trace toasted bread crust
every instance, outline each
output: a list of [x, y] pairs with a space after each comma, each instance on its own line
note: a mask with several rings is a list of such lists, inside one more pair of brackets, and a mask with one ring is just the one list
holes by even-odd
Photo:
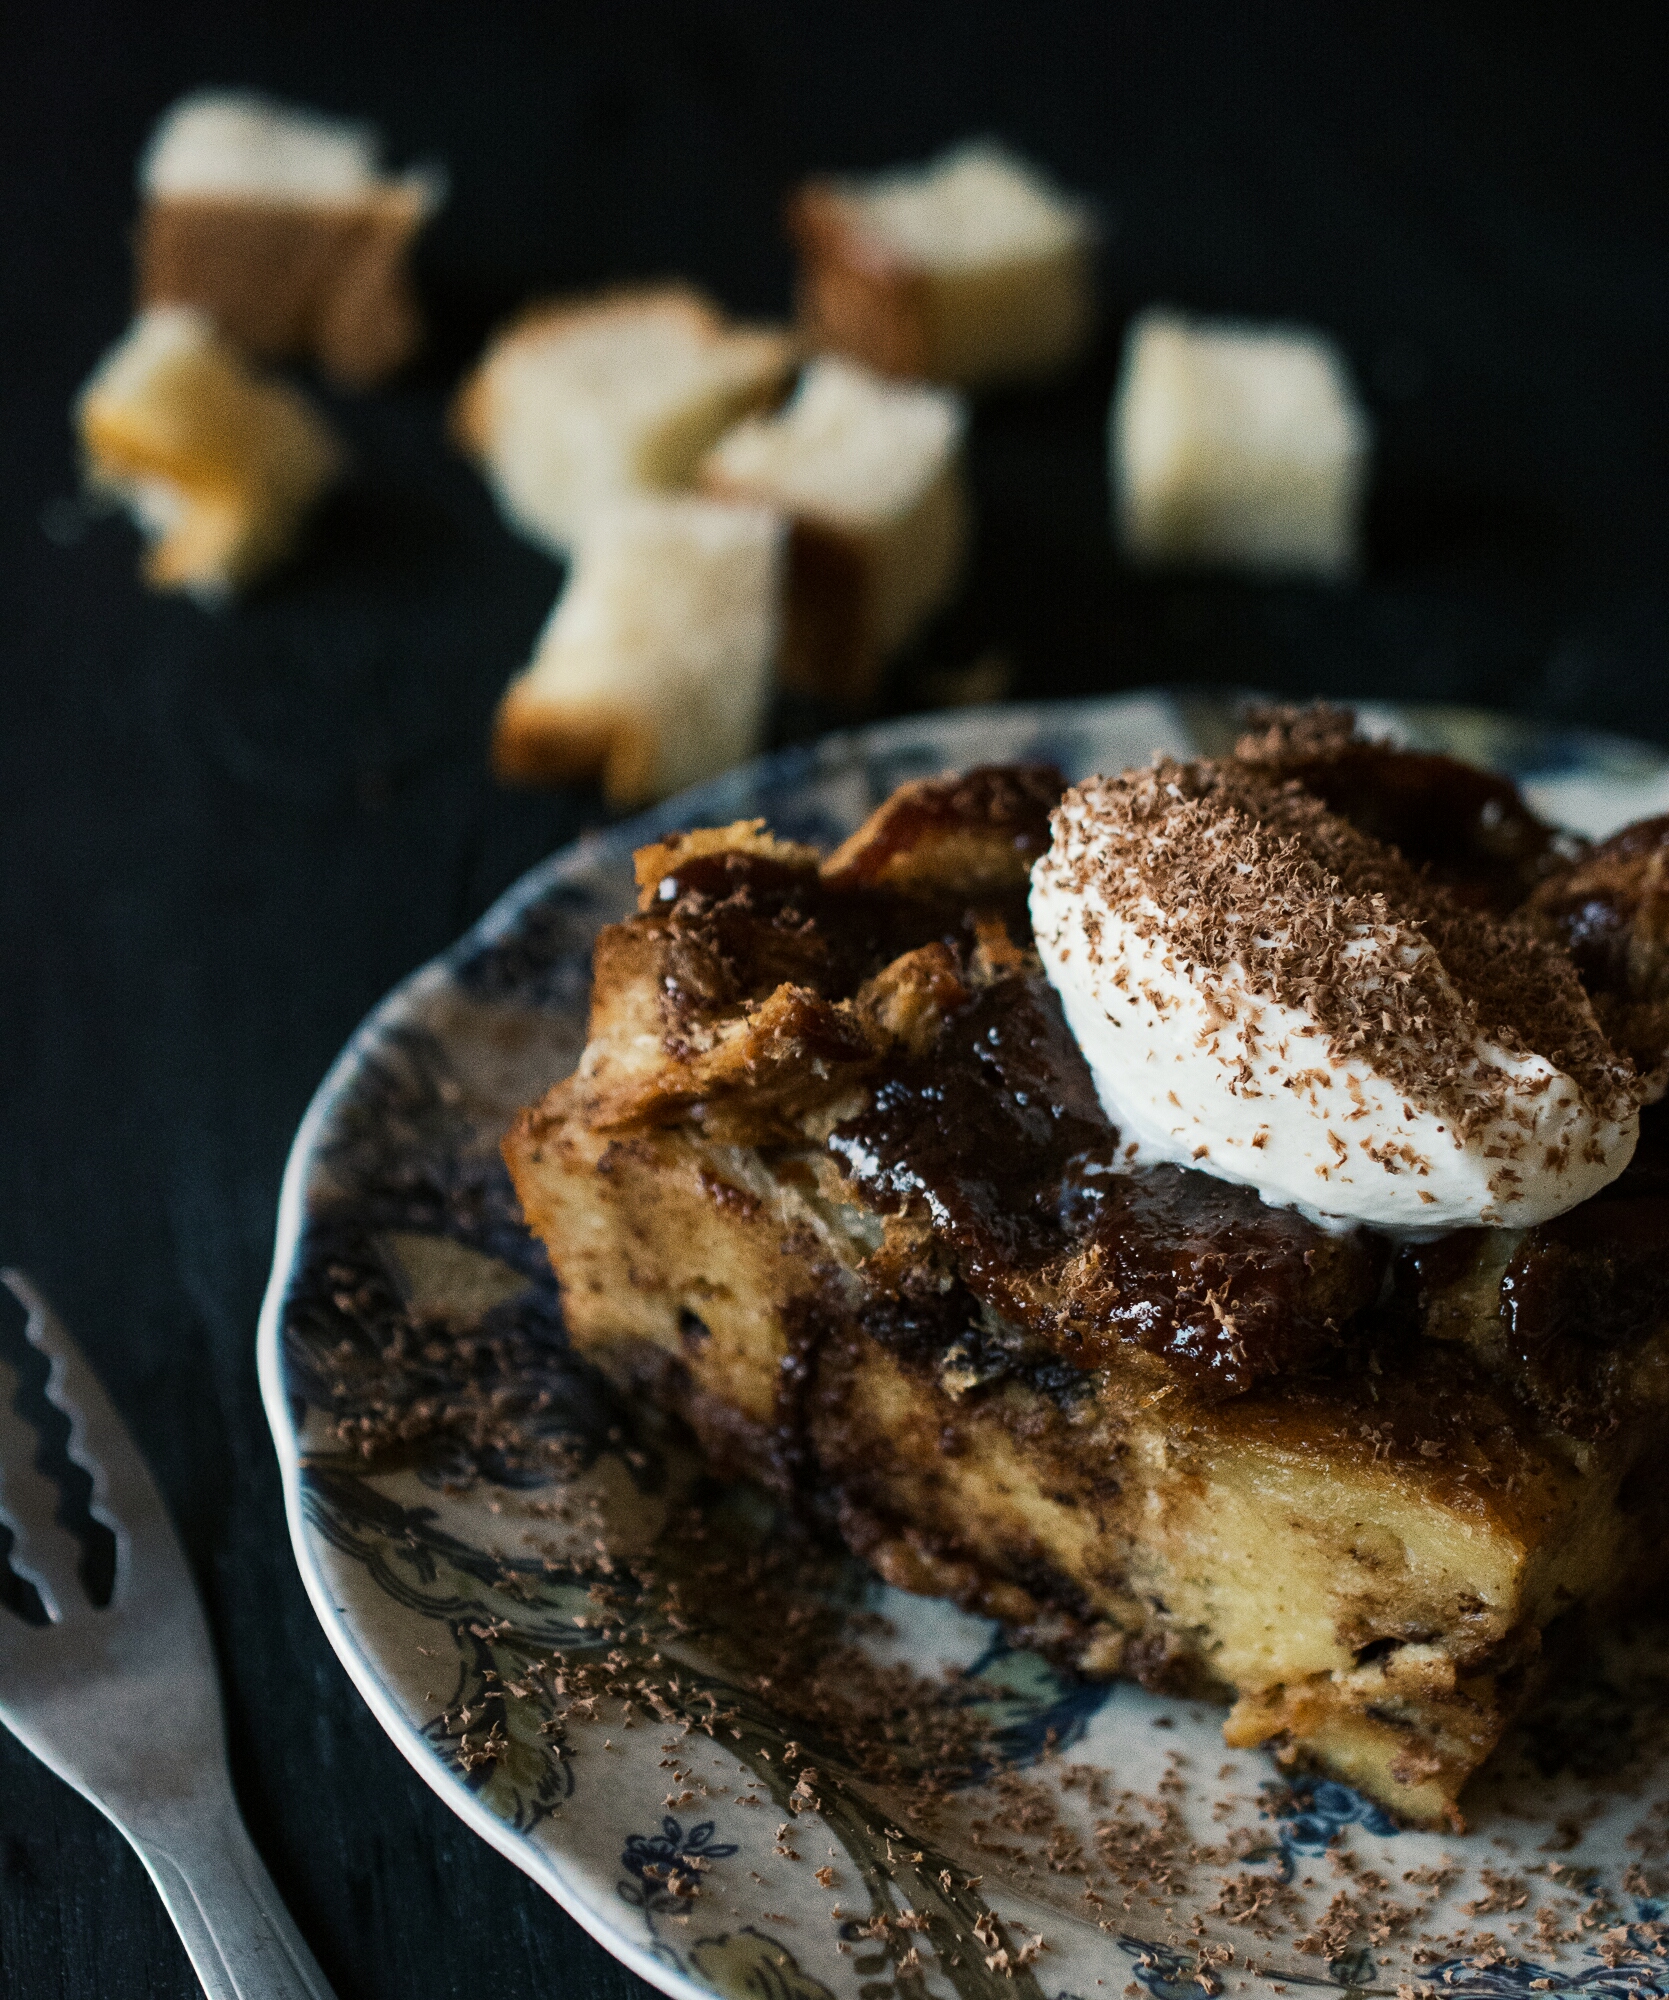
[[343, 384], [360, 388], [383, 379], [409, 359], [422, 341], [421, 319], [409, 273], [409, 249], [425, 218], [426, 206], [417, 191], [394, 186], [352, 203], [304, 204], [202, 196], [152, 198], [141, 213], [136, 242], [139, 304], [192, 303], [210, 312], [224, 333], [249, 354], [271, 359], [310, 358]]
[[569, 702], [547, 696], [532, 686], [530, 675], [511, 681], [500, 701], [493, 727], [490, 762], [495, 776], [510, 784], [540, 785], [600, 780], [608, 804], [623, 809], [647, 803], [655, 796], [660, 747], [647, 712], [625, 701]]
[[1048, 816], [1060, 799], [1065, 782], [1058, 770], [1046, 765], [980, 766], [954, 779], [920, 779], [900, 784], [822, 864], [823, 879], [830, 884], [899, 890], [908, 893], [1025, 891], [1032, 864], [1048, 845]]
[[934, 378], [936, 355], [930, 286], [926, 276], [880, 248], [858, 225], [848, 199], [831, 183], [812, 180], [790, 196], [785, 215], [787, 230], [799, 256], [795, 312], [811, 346], [850, 355], [884, 374], [908, 378]]
[[1094, 327], [1093, 245], [1087, 241], [1036, 257], [956, 271], [922, 270], [875, 241], [852, 198], [836, 183], [816, 179], [793, 193], [785, 209], [786, 228], [797, 252], [796, 313], [809, 345], [853, 356], [884, 374], [978, 386], [1042, 378], [1072, 363], [1086, 347]]
[[855, 712], [868, 707], [877, 693], [886, 662], [874, 627], [873, 600], [879, 555], [873, 536], [798, 516], [791, 525], [788, 552], [788, 592], [779, 675], [784, 686]]
[[677, 866], [713, 854], [738, 854], [761, 858], [812, 875], [821, 868], [821, 852], [808, 844], [786, 840], [767, 832], [764, 819], [749, 819], [714, 828], [700, 828], [669, 834], [665, 839], [634, 851], [634, 877], [638, 887], [640, 914], [655, 908], [659, 884]]
[[464, 379], [456, 391], [447, 412], [446, 425], [448, 435], [462, 452], [478, 464], [485, 460], [490, 446], [490, 394], [487, 361], [484, 357]]

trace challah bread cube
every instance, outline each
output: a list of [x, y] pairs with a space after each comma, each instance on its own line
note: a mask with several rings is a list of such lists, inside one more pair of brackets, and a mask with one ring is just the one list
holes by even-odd
[[501, 777], [522, 783], [599, 778], [611, 805], [637, 806], [719, 773], [757, 751], [764, 728], [778, 642], [783, 571], [784, 520], [770, 509], [678, 495], [616, 502], [597, 513], [577, 547], [572, 571], [526, 670], [511, 682], [499, 707], [493, 741], [493, 766]]
[[161, 120], [140, 162], [142, 208], [136, 237], [140, 306], [178, 302], [200, 306], [245, 351], [264, 358], [310, 358], [345, 385], [366, 385], [388, 375], [415, 351], [422, 326], [408, 270], [412, 241], [444, 197], [444, 177], [432, 168], [390, 176], [379, 167], [379, 142], [373, 129], [247, 94], [206, 91], [180, 100]]
[[777, 399], [793, 366], [793, 343], [779, 331], [733, 325], [702, 295], [682, 285], [620, 290], [593, 299], [534, 306], [494, 340], [459, 394], [453, 418], [456, 435], [482, 468], [511, 527], [556, 555], [567, 553], [596, 509], [617, 499], [687, 486], [703, 453], [733, 421]]
[[182, 589], [204, 602], [218, 602], [275, 565], [289, 552], [308, 510], [344, 469], [345, 457], [328, 427], [296, 390], [256, 375], [203, 314], [191, 307], [154, 307], [136, 319], [126, 336], [102, 359], [80, 393], [74, 410], [90, 485], [125, 504], [149, 543], [142, 574], [155, 589]]
[[882, 372], [977, 387], [1047, 376], [1072, 362], [1086, 345], [1094, 326], [1093, 264], [1098, 232], [1090, 205], [1061, 192], [1038, 169], [993, 141], [975, 141], [926, 164], [862, 178], [822, 178], [805, 183], [791, 199], [786, 220], [799, 255], [798, 310], [809, 344], [849, 355]]
[[863, 706], [874, 694], [884, 665], [954, 593], [964, 561], [969, 513], [962, 456], [967, 410], [953, 391], [888, 381], [842, 358], [819, 358], [807, 365], [792, 399], [776, 414], [749, 418], [726, 434], [702, 462], [697, 481], [708, 493], [777, 507], [791, 518], [787, 602], [780, 674], [785, 685], [849, 706]]
[[1357, 400], [1343, 356], [1325, 334], [1301, 328], [1189, 319], [1164, 309], [1143, 314], [1130, 329], [1110, 418], [1109, 444], [1117, 539], [1135, 562], [1213, 565], [1341, 579], [1356, 569], [1360, 515], [1371, 447], [1371, 421]]

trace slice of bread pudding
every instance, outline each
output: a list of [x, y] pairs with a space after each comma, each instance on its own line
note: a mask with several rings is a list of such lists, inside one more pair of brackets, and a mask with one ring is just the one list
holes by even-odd
[[[1669, 1189], [1651, 1133], [1619, 1180], [1568, 1214], [1528, 1229], [1471, 1229], [1399, 1245], [1369, 1229], [1331, 1229], [1226, 1180], [1171, 1163], [1130, 1169], [1034, 950], [1026, 912], [1031, 864], [1048, 849], [1059, 774], [1024, 766], [906, 785], [828, 858], [749, 823], [675, 836], [638, 854], [639, 911], [598, 938], [589, 1044], [577, 1072], [518, 1118], [503, 1147], [529, 1222], [551, 1252], [573, 1342], [626, 1386], [685, 1418], [719, 1470], [749, 1476], [832, 1524], [888, 1581], [993, 1615], [1080, 1670], [1231, 1701], [1224, 1734], [1352, 1783], [1412, 1823], [1460, 1826], [1458, 1797], [1575, 1625], [1634, 1600], [1664, 1575], [1669, 1519], [1655, 1462], [1669, 1442], [1669, 1286], [1652, 1245], [1669, 1221]], [[1344, 807], [1381, 841], [1422, 835], [1445, 774], [1311, 720], [1247, 741], [1236, 781], [1290, 787], [1303, 759], [1319, 792], [1331, 757], [1352, 762]], [[1570, 861], [1522, 808], [1454, 764], [1448, 873], [1480, 906], [1521, 899]]]

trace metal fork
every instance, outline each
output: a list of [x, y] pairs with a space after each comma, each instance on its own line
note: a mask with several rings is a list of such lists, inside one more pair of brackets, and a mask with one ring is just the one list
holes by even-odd
[[39, 1439], [0, 1385], [0, 1518], [14, 1531], [9, 1566], [36, 1590], [50, 1622], [38, 1627], [0, 1604], [0, 1720], [39, 1758], [107, 1815], [135, 1849], [156, 1885], [209, 2000], [331, 2000], [330, 1989], [286, 1911], [243, 1826], [228, 1779], [218, 1678], [194, 1585], [163, 1506], [134, 1445], [64, 1327], [26, 1275], [6, 1268], [0, 1278], [27, 1311], [27, 1339], [50, 1361], [47, 1396], [70, 1419], [69, 1455], [92, 1479], [91, 1511], [116, 1537], [114, 1594], [102, 1610], [90, 1603], [76, 1575], [76, 1540], [56, 1522], [58, 1491], [34, 1466]]

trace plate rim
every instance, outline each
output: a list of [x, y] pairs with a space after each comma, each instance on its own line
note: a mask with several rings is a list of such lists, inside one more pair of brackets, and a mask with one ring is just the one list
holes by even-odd
[[[288, 1539], [311, 1607], [348, 1678], [389, 1740], [438, 1798], [474, 1832], [542, 1888], [604, 1949], [650, 1985], [680, 2000], [710, 2000], [712, 1990], [612, 1924], [550, 1854], [496, 1815], [445, 1766], [419, 1731], [408, 1724], [370, 1657], [357, 1641], [311, 1548], [302, 1492], [300, 1448], [282, 1376], [282, 1313], [302, 1236], [306, 1192], [320, 1131], [386, 1027], [408, 1012], [425, 986], [442, 984], [456, 964], [503, 936], [526, 908], [607, 850], [627, 848], [691, 822], [742, 784], [760, 788], [799, 769], [823, 772], [921, 742], [1007, 723], [1017, 737], [1050, 723], [1070, 729], [1145, 703], [1172, 705], [1184, 723], [1189, 704], [1222, 708], [1269, 697], [1237, 686], [1164, 682], [1097, 696], [925, 712], [830, 733], [759, 756], [636, 815], [588, 829], [524, 871], [452, 943], [404, 976], [362, 1018], [329, 1066], [305, 1108], [286, 1157], [277, 1209], [272, 1261], [257, 1322], [256, 1357], [259, 1393], [278, 1461]], [[1468, 705], [1360, 697], [1357, 704], [1377, 712], [1511, 726], [1581, 744], [1596, 763], [1610, 756], [1655, 763], [1669, 776], [1669, 751], [1647, 740]]]

